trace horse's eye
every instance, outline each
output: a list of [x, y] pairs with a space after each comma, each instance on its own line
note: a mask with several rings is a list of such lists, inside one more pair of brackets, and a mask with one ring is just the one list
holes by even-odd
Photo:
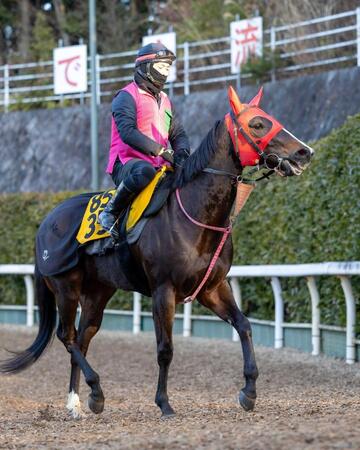
[[263, 128], [263, 124], [260, 122], [255, 124], [254, 123], [253, 128], [256, 128], [254, 129], [259, 130]]

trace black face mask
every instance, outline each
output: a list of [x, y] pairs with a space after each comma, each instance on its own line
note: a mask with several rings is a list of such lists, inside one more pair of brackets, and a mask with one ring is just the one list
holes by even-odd
[[152, 82], [156, 85], [161, 89], [162, 89], [167, 79], [167, 76], [163, 75], [154, 68], [154, 64], [156, 63], [150, 63], [149, 66], [149, 72], [154, 81]]
[[137, 85], [142, 89], [150, 93], [156, 97], [157, 97], [161, 90], [154, 85], [141, 70], [137, 69], [134, 75], [134, 79]]
[[147, 81], [147, 85], [151, 85], [153, 91], [157, 91], [158, 92], [162, 90], [165, 84], [167, 77], [163, 75], [153, 68], [156, 62], [152, 62], [150, 63], [143, 63], [138, 66], [137, 72], [141, 77], [142, 79]]

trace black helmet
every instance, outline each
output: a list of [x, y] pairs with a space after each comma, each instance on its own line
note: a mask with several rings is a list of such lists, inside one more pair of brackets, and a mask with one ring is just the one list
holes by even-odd
[[168, 49], [161, 43], [151, 43], [139, 49], [135, 63], [135, 67], [139, 67], [138, 66], [143, 63], [154, 62], [166, 62], [170, 64], [175, 61], [176, 57], [174, 53]]

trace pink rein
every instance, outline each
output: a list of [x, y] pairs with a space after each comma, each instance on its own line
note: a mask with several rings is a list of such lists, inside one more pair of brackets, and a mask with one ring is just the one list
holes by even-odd
[[231, 233], [232, 229], [231, 223], [228, 227], [219, 227], [207, 225], [197, 221], [190, 216], [185, 209], [182, 203], [180, 196], [179, 189], [176, 189], [176, 197], [181, 210], [184, 214], [191, 222], [200, 227], [214, 231], [222, 232], [223, 234], [222, 238], [213, 256], [209, 265], [206, 273], [200, 284], [192, 295], [189, 296], [184, 299], [184, 303], [188, 303], [193, 301], [204, 285], [208, 279], [216, 263], [229, 234]]

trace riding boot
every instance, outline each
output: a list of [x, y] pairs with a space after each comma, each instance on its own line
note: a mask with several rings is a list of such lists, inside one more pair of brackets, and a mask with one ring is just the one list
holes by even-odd
[[137, 194], [131, 191], [125, 186], [124, 182], [121, 182], [112, 198], [109, 201], [104, 209], [99, 216], [99, 222], [103, 229], [110, 232], [111, 235], [116, 242], [120, 238], [118, 228], [116, 225], [117, 219], [122, 211], [133, 201]]

